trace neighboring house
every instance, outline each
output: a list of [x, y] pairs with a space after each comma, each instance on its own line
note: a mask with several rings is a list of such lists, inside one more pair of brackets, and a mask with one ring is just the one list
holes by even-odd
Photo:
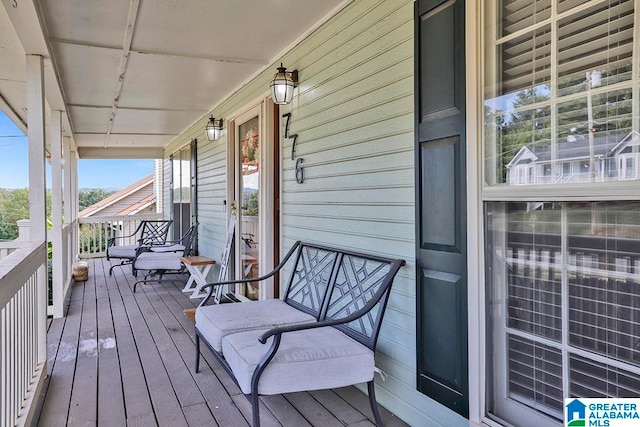
[[640, 134], [635, 130], [625, 134], [597, 134], [592, 138], [594, 172], [590, 174], [591, 162], [591, 149], [589, 139], [582, 135], [570, 136], [564, 141], [558, 143], [555, 159], [552, 152], [553, 146], [547, 139], [543, 145], [529, 144], [522, 147], [510, 162], [506, 166], [508, 184], [515, 185], [554, 184], [561, 183], [602, 182], [616, 180], [634, 180], [639, 178], [640, 140]]
[[154, 175], [152, 174], [122, 189], [102, 200], [86, 208], [79, 212], [79, 218], [83, 218], [99, 216], [118, 216], [151, 213], [156, 213], [156, 197], [154, 191]]

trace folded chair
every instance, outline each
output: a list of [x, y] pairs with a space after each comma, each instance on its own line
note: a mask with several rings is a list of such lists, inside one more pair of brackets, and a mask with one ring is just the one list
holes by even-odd
[[[108, 272], [111, 277], [113, 268], [117, 266], [122, 266], [127, 264], [131, 264], [136, 256], [136, 249], [144, 245], [165, 245], [168, 232], [173, 220], [143, 220], [131, 234], [125, 236], [111, 237], [108, 240], [107, 255], [107, 260], [116, 259], [121, 259], [120, 264], [112, 265]], [[136, 244], [123, 244], [131, 240], [137, 235]], [[137, 271], [133, 270], [135, 277]]]
[[193, 225], [188, 230], [179, 240], [166, 243], [162, 245], [144, 245], [139, 247], [136, 251], [136, 255], [132, 262], [132, 267], [134, 271], [143, 270], [148, 271], [143, 280], [140, 280], [134, 283], [133, 291], [135, 294], [138, 283], [162, 282], [165, 274], [180, 274], [184, 273], [185, 268], [181, 261], [182, 257], [189, 256], [192, 250], [192, 244], [195, 236], [197, 225]]

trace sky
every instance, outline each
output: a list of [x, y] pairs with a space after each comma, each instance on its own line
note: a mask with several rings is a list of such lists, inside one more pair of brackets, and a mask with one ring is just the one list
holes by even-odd
[[[153, 172], [153, 160], [149, 159], [119, 160], [105, 160], [79, 159], [78, 164], [78, 178], [79, 188], [90, 188], [121, 189], [139, 180]], [[0, 109], [0, 188], [28, 188], [28, 151], [27, 138]], [[47, 161], [47, 187], [50, 187], [50, 167]]]

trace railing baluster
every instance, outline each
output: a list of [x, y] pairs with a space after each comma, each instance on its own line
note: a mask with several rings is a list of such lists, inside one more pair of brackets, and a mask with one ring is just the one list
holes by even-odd
[[[78, 248], [78, 257], [82, 259], [105, 256], [109, 237], [116, 235], [120, 236], [130, 234], [142, 220], [158, 220], [162, 219], [162, 214], [150, 214], [123, 216], [79, 218], [78, 223], [78, 230], [81, 230], [81, 235], [78, 237], [80, 244]], [[122, 242], [122, 244], [135, 244], [135, 238], [129, 238], [127, 242]]]
[[38, 244], [29, 243], [1, 261], [0, 288], [0, 425], [12, 426], [16, 425], [23, 426], [32, 421], [38, 391], [44, 379], [46, 362], [46, 351], [39, 352], [41, 349], [46, 350], [46, 336], [41, 330], [46, 321], [46, 312], [42, 312], [43, 300], [39, 295], [46, 291], [46, 283], [41, 279], [46, 277], [46, 243]]

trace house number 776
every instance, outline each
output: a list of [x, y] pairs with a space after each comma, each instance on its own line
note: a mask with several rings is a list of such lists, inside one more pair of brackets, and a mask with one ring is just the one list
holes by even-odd
[[287, 138], [293, 139], [293, 142], [291, 154], [291, 160], [296, 160], [295, 167], [295, 176], [297, 184], [302, 184], [304, 181], [304, 170], [302, 166], [301, 166], [304, 160], [301, 158], [295, 159], [296, 149], [298, 134], [289, 134], [289, 128], [291, 116], [291, 113], [286, 113], [281, 116], [286, 118], [286, 120], [284, 137]]

